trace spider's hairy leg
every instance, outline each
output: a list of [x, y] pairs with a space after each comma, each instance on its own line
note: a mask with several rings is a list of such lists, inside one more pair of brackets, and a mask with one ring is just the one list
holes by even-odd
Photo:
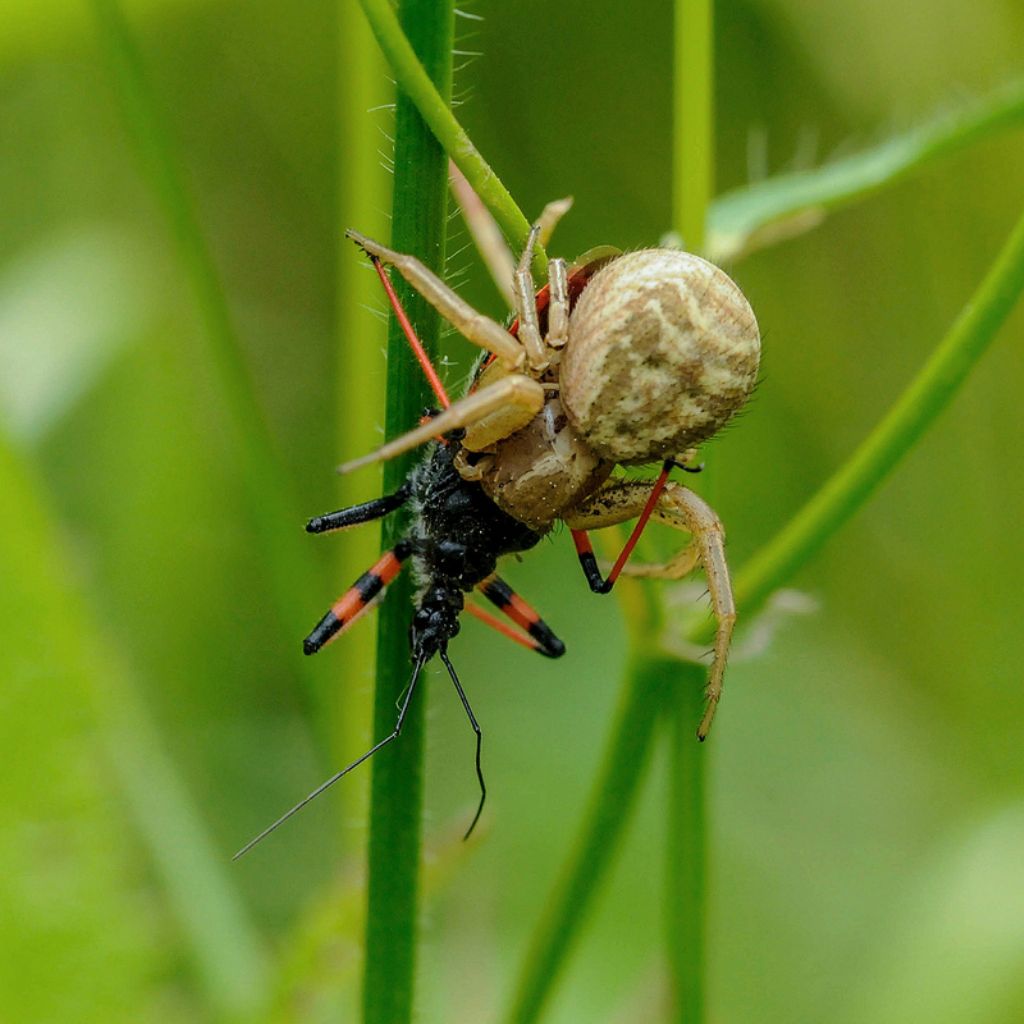
[[[696, 733], [701, 741], [707, 736], [722, 693], [724, 672], [736, 616], [736, 610], [724, 548], [725, 534], [721, 523], [711, 507], [692, 491], [674, 482], [668, 482], [658, 497], [651, 517], [675, 529], [689, 533], [693, 539], [689, 547], [662, 566], [648, 567], [646, 575], [670, 573], [677, 578], [688, 565], [692, 568], [699, 560], [705, 574], [716, 624], [713, 658], [705, 694], [707, 706]], [[565, 520], [572, 530], [581, 531], [596, 529], [617, 524], [640, 515], [649, 501], [653, 482], [617, 480], [609, 483]], [[689, 548], [695, 548], [696, 558]]]
[[677, 581], [687, 577], [701, 562], [701, 550], [696, 541], [691, 541], [688, 545], [662, 563], [628, 563], [622, 568], [621, 575], [636, 578], [656, 579], [667, 581]]
[[557, 349], [564, 347], [568, 339], [568, 328], [570, 305], [568, 278], [565, 260], [552, 258], [549, 262], [549, 286], [548, 331], [546, 339], [547, 347]]
[[573, 204], [573, 197], [569, 196], [547, 203], [535, 223], [539, 230], [538, 241], [540, 245], [546, 247], [549, 242], [556, 227], [560, 221], [569, 211]]
[[547, 347], [560, 348], [567, 341], [569, 305], [567, 274], [564, 260], [552, 260], [549, 264], [549, 279], [550, 297], [548, 339], [541, 338], [537, 314], [535, 284], [530, 270], [536, 245], [545, 246], [557, 223], [572, 206], [572, 197], [548, 203], [532, 228], [513, 277], [514, 307], [519, 319], [518, 336], [526, 351], [528, 364], [535, 373], [543, 372], [550, 364]]
[[518, 337], [525, 350], [528, 364], [531, 370], [539, 373], [546, 369], [550, 362], [540, 332], [536, 304], [536, 289], [530, 268], [537, 239], [540, 232], [540, 225], [535, 223], [531, 230], [517, 266], [513, 279], [514, 307], [519, 322]]
[[480, 426], [484, 420], [499, 412], [503, 413], [489, 424], [494, 428], [483, 435], [474, 435], [474, 447], [484, 448], [526, 425], [540, 410], [544, 404], [545, 392], [540, 384], [521, 374], [511, 374], [490, 385], [467, 395], [418, 427], [380, 447], [367, 455], [342, 465], [338, 471], [345, 473], [376, 462], [389, 459], [450, 431]]
[[515, 259], [505, 240], [497, 222], [454, 162], [449, 159], [449, 170], [451, 190], [458, 204], [476, 247], [506, 305], [511, 308], [514, 303], [512, 284], [515, 267]]
[[671, 461], [665, 461], [657, 479], [645, 484], [647, 492], [643, 504], [634, 515], [636, 522], [619, 555], [611, 567], [607, 577], [603, 579], [586, 530], [573, 528], [572, 534], [580, 564], [591, 590], [596, 593], [608, 594], [626, 565], [635, 547], [644, 531], [667, 484], [670, 472], [675, 464]]
[[505, 328], [472, 307], [414, 256], [399, 253], [351, 229], [345, 235], [354, 241], [368, 254], [384, 263], [395, 267], [408, 283], [432, 305], [442, 317], [454, 326], [468, 341], [494, 354], [513, 368], [523, 363], [524, 349]]

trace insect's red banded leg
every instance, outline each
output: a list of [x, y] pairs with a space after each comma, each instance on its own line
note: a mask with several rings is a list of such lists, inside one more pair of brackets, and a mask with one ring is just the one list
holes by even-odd
[[303, 648], [306, 655], [314, 654], [350, 626], [368, 610], [370, 604], [397, 575], [413, 550], [410, 542], [403, 540], [388, 552], [353, 584], [332, 606], [304, 641]]
[[381, 281], [399, 324], [409, 343], [415, 357], [419, 363], [431, 387], [443, 408], [450, 407], [450, 400], [431, 360], [406, 313], [386, 271], [383, 266], [380, 258], [370, 253], [369, 257]]
[[620, 554], [613, 565], [607, 577], [602, 577], [587, 531], [574, 529], [571, 531], [579, 560], [588, 584], [593, 592], [604, 594], [610, 592], [648, 523], [668, 480], [669, 474], [676, 463], [670, 459], [663, 463], [662, 468], [652, 487], [650, 494]]
[[345, 232], [346, 236], [358, 244], [368, 255], [394, 267], [423, 298], [468, 341], [496, 355], [511, 368], [521, 366], [524, 354], [522, 346], [502, 325], [474, 309], [433, 272], [412, 255], [399, 253], [351, 229]]
[[307, 522], [306, 532], [318, 534], [344, 529], [381, 518], [403, 506], [408, 500], [411, 490], [411, 486], [407, 480], [395, 493], [357, 505], [312, 518]]
[[466, 603], [463, 610], [512, 641], [530, 650], [540, 653], [544, 653], [542, 647], [536, 640], [509, 624], [499, 619], [471, 601]]
[[510, 619], [523, 629], [534, 642], [534, 649], [547, 657], [554, 658], [562, 656], [565, 652], [565, 645], [557, 636], [535, 610], [523, 599], [502, 579], [495, 574], [482, 581], [478, 588], [485, 597]]

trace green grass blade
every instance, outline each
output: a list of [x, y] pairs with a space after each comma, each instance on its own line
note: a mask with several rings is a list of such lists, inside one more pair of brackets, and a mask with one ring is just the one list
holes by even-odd
[[585, 824], [533, 938], [508, 1011], [502, 1019], [508, 1024], [531, 1024], [539, 1020], [545, 1004], [578, 936], [592, 903], [600, 889], [620, 841], [648, 763], [656, 725], [669, 693], [668, 681], [680, 678], [680, 664], [670, 658], [636, 657], [627, 672], [627, 684], [584, 820]]
[[[140, 50], [116, 0], [92, 0], [99, 37], [113, 77], [116, 91], [130, 134], [139, 150], [143, 166], [176, 245], [178, 259], [192, 289], [205, 332], [194, 353], [196, 374], [222, 399], [221, 427], [239, 464], [255, 528], [259, 531], [261, 553], [265, 557], [284, 634], [292, 641], [302, 636], [309, 625], [302, 613], [302, 595], [317, 590], [311, 552], [295, 525], [302, 521], [290, 497], [291, 484], [274, 455], [271, 442], [232, 322], [225, 295], [200, 224], [166, 114], [149, 80]], [[298, 671], [309, 675], [301, 662]]]
[[[365, 878], [361, 858], [347, 860], [338, 874], [314, 893], [301, 916], [294, 923], [285, 944], [275, 984], [273, 1021], [318, 1020], [329, 1019], [325, 1014], [310, 1011], [311, 1007], [338, 1007], [341, 1011], [354, 999], [362, 956], [357, 945], [338, 938], [357, 934], [362, 924]], [[426, 837], [430, 853], [422, 865], [421, 880], [424, 898], [431, 901], [461, 880], [468, 859], [476, 847], [463, 841], [466, 822], [461, 814], [440, 829], [435, 829]]]
[[[703, 669], [690, 665], [680, 674], [678, 664], [668, 673], [677, 680], [677, 688], [665, 707], [670, 733], [666, 850], [666, 887], [664, 909], [673, 1019], [689, 1024], [698, 1024], [703, 1019], [704, 991], [705, 873], [707, 837], [703, 812], [706, 799], [705, 752], [692, 741], [694, 707], [703, 691]], [[675, 7], [675, 139], [674, 189], [676, 212], [673, 227], [681, 236], [685, 247], [698, 252], [706, 248], [705, 228], [713, 187], [715, 155], [714, 122], [714, 0], [677, 0]], [[652, 631], [633, 640], [639, 649], [656, 643], [656, 634]]]
[[[346, 228], [355, 228], [373, 238], [385, 238], [389, 229], [386, 211], [390, 198], [390, 177], [380, 168], [380, 124], [370, 112], [392, 99], [383, 63], [361, 10], [355, 4], [343, 3], [338, 7], [339, 29], [337, 168], [338, 181], [337, 208], [336, 344], [335, 389], [336, 429], [335, 461], [341, 463], [365, 454], [379, 443], [377, 428], [385, 402], [382, 351], [386, 342], [386, 326], [369, 311], [383, 306], [384, 295], [379, 280], [358, 248], [344, 238]], [[346, 634], [344, 659], [335, 667], [338, 674], [331, 733], [336, 762], [344, 763], [367, 744], [371, 724], [367, 681], [374, 679], [376, 632], [368, 626]], [[339, 586], [355, 580], [379, 556], [380, 530], [372, 525], [346, 532], [343, 542], [331, 545]], [[351, 779], [338, 795], [341, 818], [366, 817], [369, 774]], [[337, 508], [354, 504], [380, 493], [379, 473], [372, 474], [379, 481], [371, 487], [365, 477], [338, 476]]]
[[[452, 113], [449, 104], [421, 65], [388, 0], [359, 0], [400, 87], [415, 105], [441, 145], [491, 212], [514, 249], [523, 249], [530, 227], [529, 222], [495, 172], [488, 164]], [[534, 265], [537, 275], [546, 274], [546, 260], [542, 248], [538, 246]]]
[[677, 0], [675, 7], [674, 102], [673, 228], [681, 237], [684, 248], [696, 253], [704, 250], [707, 213], [714, 187], [713, 0]]
[[706, 871], [707, 849], [706, 815], [708, 746], [694, 742], [694, 724], [702, 714], [706, 668], [700, 664], [672, 662], [670, 670], [674, 691], [668, 705], [670, 751], [666, 862], [666, 915], [669, 976], [672, 984], [673, 1019], [691, 1024], [704, 1020], [706, 976], [705, 937], [706, 933], [707, 889]]
[[[65, 900], [61, 926], [53, 928], [45, 958], [52, 976], [80, 991], [88, 982], [90, 950], [116, 946], [120, 932], [133, 933], [131, 901], [122, 907], [124, 879], [113, 872], [118, 888], [96, 907], [92, 935], [83, 934], [64, 975], [59, 957], [60, 938], [84, 921], [88, 906], [102, 891], [94, 857], [115, 861], [127, 852], [116, 818], [103, 818], [82, 794], [90, 759], [97, 753], [106, 759], [147, 850], [171, 912], [191, 948], [195, 971], [215, 1013], [244, 1020], [264, 1006], [268, 989], [262, 943], [231, 880], [228, 863], [216, 849], [172, 761], [165, 755], [157, 729], [129, 674], [97, 628], [97, 620], [67, 574], [68, 559], [38, 483], [28, 469], [0, 437], [0, 561], [4, 566], [4, 584], [0, 591], [0, 613], [24, 640], [0, 653], [0, 671], [19, 700], [2, 715], [22, 736], [5, 736], [4, 749], [13, 757], [3, 777], [13, 786], [25, 765], [26, 822], [48, 820], [59, 830], [52, 840], [81, 858], [65, 886], [51, 870], [50, 885], [57, 885]], [[24, 757], [12, 753], [25, 736], [32, 736], [31, 753]], [[61, 802], [76, 794], [71, 808]], [[20, 941], [31, 943], [30, 928]], [[14, 868], [6, 856], [4, 870]]]
[[[402, 1024], [412, 1018], [420, 846], [424, 687], [411, 707], [402, 736], [373, 759], [368, 908], [363, 1003], [366, 1024]], [[443, 273], [447, 203], [447, 158], [413, 103], [400, 89], [397, 96], [392, 247], [417, 256], [438, 273]], [[395, 728], [396, 702], [410, 681], [409, 632], [412, 609], [412, 583], [407, 572], [397, 580], [381, 609], [378, 639], [378, 673], [374, 713], [375, 736], [384, 737]], [[453, 7], [450, 0], [403, 0], [400, 13], [407, 38], [442, 99], [451, 98]], [[386, 430], [390, 438], [417, 424], [422, 408], [433, 401], [421, 372], [394, 317], [389, 325]], [[437, 350], [439, 319], [427, 303], [402, 281], [398, 292], [429, 353]], [[384, 491], [395, 491], [421, 453], [413, 453], [385, 464]], [[384, 524], [385, 546], [395, 543], [406, 523], [395, 515]]]
[[832, 477], [774, 539], [747, 564], [737, 576], [735, 588], [738, 607], [745, 619], [776, 589], [786, 583], [865, 502], [945, 408], [996, 335], [1017, 302], [1024, 287], [1024, 219], [1022, 215], [987, 274], [941, 342], [886, 415], [844, 465]]
[[862, 200], [935, 161], [1008, 128], [1024, 124], [1024, 82], [1016, 82], [971, 105], [896, 136], [879, 145], [811, 170], [782, 175], [724, 194], [710, 205], [708, 224], [708, 250], [710, 259], [721, 261], [732, 260], [816, 226], [830, 212]]

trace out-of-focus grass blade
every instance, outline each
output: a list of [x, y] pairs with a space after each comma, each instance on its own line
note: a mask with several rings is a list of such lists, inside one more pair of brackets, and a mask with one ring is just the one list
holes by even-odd
[[[0, 775], [4, 807], [15, 810], [0, 842], [0, 934], [13, 929], [0, 960], [0, 991], [19, 993], [23, 1018], [69, 1020], [93, 1019], [81, 1007], [124, 1001], [126, 1021], [144, 1017], [130, 990], [130, 963], [141, 960], [148, 976], [154, 973], [150, 928], [125, 880], [131, 856], [117, 809], [105, 794], [104, 761], [113, 766], [114, 779], [125, 798], [168, 899], [168, 906], [189, 941], [210, 1008], [227, 1016], [247, 1015], [263, 1006], [266, 981], [260, 941], [226, 875], [227, 859], [215, 851], [125, 668], [99, 634], [80, 594], [69, 580], [68, 562], [45, 502], [31, 473], [0, 435], [0, 560], [4, 578], [0, 593], [0, 676], [4, 681], [0, 720], [0, 746], [4, 751], [4, 770]], [[47, 979], [31, 978], [32, 966], [46, 965]], [[38, 1014], [27, 1012], [32, 1000], [45, 1000]]]
[[859, 991], [848, 993], [840, 1020], [888, 1024], [923, 1019], [935, 1024], [958, 1024], [965, 1021], [1020, 1021], [1024, 1003], [1020, 980], [1024, 962], [1024, 859], [1020, 855], [1024, 838], [1024, 803], [1016, 800], [957, 834], [944, 836], [908, 876], [908, 891], [902, 903], [890, 909], [887, 926], [861, 968], [863, 981]]
[[155, 304], [151, 274], [146, 273], [147, 253], [137, 238], [122, 230], [98, 224], [64, 230], [21, 252], [4, 268], [0, 281], [0, 415], [11, 434], [23, 441], [37, 441], [66, 416], [98, 380], [124, 345], [137, 336]]
[[[362, 854], [354, 861], [348, 861], [340, 874], [315, 894], [284, 944], [270, 1020], [277, 1024], [315, 1020], [347, 1020], [355, 1016], [354, 1007], [358, 991], [358, 969], [361, 963], [361, 949], [352, 937], [357, 934], [362, 919], [365, 890], [365, 872]], [[431, 902], [455, 880], [468, 855], [475, 847], [463, 841], [467, 813], [463, 810], [440, 830], [423, 841], [427, 852], [421, 866], [421, 886], [425, 902]], [[485, 818], [479, 825], [477, 843], [487, 834], [489, 823]]]
[[[385, 212], [390, 199], [390, 176], [381, 168], [380, 133], [383, 124], [390, 128], [392, 120], [374, 109], [393, 98], [384, 71], [384, 64], [361, 10], [353, 3], [338, 7], [338, 189], [336, 197], [338, 246], [335, 327], [337, 371], [335, 386], [336, 432], [335, 457], [339, 463], [361, 456], [381, 443], [377, 430], [384, 404], [386, 322], [370, 312], [386, 308], [384, 292], [367, 259], [355, 245], [343, 237], [346, 228], [356, 228], [373, 238], [386, 238], [389, 226]], [[370, 743], [368, 681], [374, 677], [376, 640], [373, 629], [352, 630], [346, 638], [345, 657], [333, 670], [339, 677], [334, 693], [337, 706], [331, 719], [334, 758], [342, 762]], [[372, 525], [347, 533], [344, 543], [333, 545], [337, 580], [342, 584], [355, 579], [380, 556], [380, 530]], [[358, 477], [337, 477], [337, 507], [355, 504], [381, 491], [380, 475], [376, 472]], [[335, 798], [343, 816], [350, 816], [355, 808], [362, 817], [367, 803], [369, 775], [352, 778]]]
[[876, 146], [812, 170], [782, 175], [721, 195], [709, 209], [707, 251], [711, 259], [721, 261], [733, 260], [815, 227], [829, 212], [867, 197], [945, 155], [961, 150], [984, 138], [1024, 122], [1024, 80], [1007, 85], [983, 99], [894, 137]]
[[[291, 496], [292, 485], [275, 454], [262, 411], [256, 398], [246, 361], [212, 253], [209, 248], [177, 148], [169, 120], [148, 77], [142, 55], [117, 0], [92, 0], [100, 41], [107, 59], [127, 126], [138, 149], [149, 183], [164, 215], [182, 271], [191, 286], [205, 330], [194, 352], [196, 378], [214, 389], [222, 404], [221, 427], [239, 467], [241, 478], [247, 490], [253, 523], [257, 529], [285, 637], [302, 636], [308, 626], [296, 596], [315, 591], [316, 577], [309, 549], [294, 526], [301, 521]], [[297, 669], [311, 686], [310, 672], [301, 661]]]
[[624, 832], [651, 754], [653, 737], [659, 716], [676, 686], [683, 689], [701, 677], [702, 668], [639, 654], [628, 669], [627, 683], [584, 820], [571, 855], [535, 929], [507, 1013], [500, 1019], [507, 1024], [535, 1024], [540, 1018], [579, 935], [594, 900], [599, 895]]

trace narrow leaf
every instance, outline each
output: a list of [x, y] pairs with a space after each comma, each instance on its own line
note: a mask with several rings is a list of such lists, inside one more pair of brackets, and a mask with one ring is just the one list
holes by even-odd
[[945, 156], [964, 149], [985, 138], [1024, 123], [1024, 82], [1015, 82], [977, 102], [891, 138], [878, 145], [811, 170], [782, 175], [723, 194], [710, 205], [708, 229], [708, 257], [717, 261], [733, 260], [815, 227], [832, 211], [853, 204], [885, 188]]
[[[146, 954], [131, 947], [144, 942], [148, 925], [137, 917], [137, 900], [126, 898], [124, 861], [131, 852], [117, 817], [101, 795], [104, 778], [94, 762], [105, 761], [147, 849], [168, 908], [185, 937], [211, 1008], [224, 1016], [248, 1017], [263, 1007], [267, 989], [262, 944], [229, 877], [226, 859], [216, 850], [173, 762], [168, 758], [134, 680], [96, 627], [97, 620], [69, 576], [69, 560], [41, 489], [28, 468], [0, 436], [0, 562], [4, 567], [4, 584], [0, 589], [0, 614], [19, 641], [0, 650], [0, 667], [9, 703], [0, 707], [0, 740], [6, 755], [2, 786], [5, 807], [21, 810], [0, 849], [1, 877], [12, 880], [18, 896], [11, 900], [0, 883], [1, 920], [11, 919], [20, 934], [3, 948], [24, 951], [24, 965], [46, 963], [49, 985], [38, 984], [5, 959], [4, 993], [18, 989], [42, 1008], [36, 1019], [64, 1019], [59, 993], [75, 992], [81, 1003], [102, 1002], [108, 979], [131, 985], [130, 966]], [[136, 1005], [127, 1016], [108, 1019], [137, 1019], [142, 1009]], [[21, 918], [18, 903], [37, 903]]]

